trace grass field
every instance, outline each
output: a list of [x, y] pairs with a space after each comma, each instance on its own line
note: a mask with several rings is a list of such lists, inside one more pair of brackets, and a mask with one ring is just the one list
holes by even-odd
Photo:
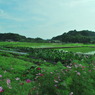
[[29, 54], [25, 55], [21, 55], [12, 53], [4, 52], [0, 52], [0, 95], [74, 95], [95, 95], [95, 72], [95, 56], [87, 56], [70, 53], [65, 53], [58, 51], [60, 50], [39, 49], [35, 49]]

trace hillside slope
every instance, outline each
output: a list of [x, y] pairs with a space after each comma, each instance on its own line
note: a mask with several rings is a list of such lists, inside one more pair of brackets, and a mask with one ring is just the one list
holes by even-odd
[[69, 31], [68, 33], [63, 33], [63, 34], [52, 38], [52, 40], [58, 40], [62, 42], [66, 42], [79, 43], [94, 43], [95, 41], [95, 32], [87, 30], [78, 31], [74, 30], [71, 30], [73, 31]]

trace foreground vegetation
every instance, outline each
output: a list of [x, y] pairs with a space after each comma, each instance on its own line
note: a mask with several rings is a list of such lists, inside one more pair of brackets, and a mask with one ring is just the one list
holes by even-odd
[[89, 55], [76, 54], [71, 52], [65, 52], [57, 50], [51, 49], [39, 49], [27, 48], [23, 47], [25, 48], [18, 48], [18, 51], [23, 51], [28, 52], [28, 53], [24, 55], [13, 53], [4, 52], [0, 52], [0, 95], [95, 95], [95, 71], [95, 56]]

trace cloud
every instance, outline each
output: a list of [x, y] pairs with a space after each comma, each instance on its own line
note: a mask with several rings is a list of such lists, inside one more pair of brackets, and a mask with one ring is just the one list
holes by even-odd
[[0, 17], [3, 19], [7, 19], [19, 22], [24, 21], [26, 20], [24, 19], [15, 17], [6, 12], [2, 9], [0, 9]]
[[1, 9], [0, 10], [0, 16], [1, 16], [5, 15], [4, 11]]
[[71, 7], [76, 7], [81, 6], [90, 5], [88, 4], [94, 1], [95, 0], [68, 0], [70, 1], [66, 3]]

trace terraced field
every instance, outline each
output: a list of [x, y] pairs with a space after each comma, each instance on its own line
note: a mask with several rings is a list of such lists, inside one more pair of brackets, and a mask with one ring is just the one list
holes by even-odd
[[[37, 43], [25, 43], [29, 45], [27, 46], [23, 43], [16, 44], [19, 42], [1, 42], [0, 45], [1, 50], [4, 49], [5, 51], [0, 51], [0, 95], [95, 95], [95, 55], [90, 55], [78, 54], [74, 52], [83, 52], [94, 51], [94, 47], [87, 47], [89, 46], [93, 46], [95, 45], [71, 44], [64, 44], [58, 45], [62, 47], [81, 46], [83, 47], [69, 48], [55, 49], [55, 47], [59, 44], [47, 43], [44, 44], [40, 43], [39, 42], [36, 48], [30, 47], [32, 46], [36, 46]], [[6, 50], [11, 51], [10, 50], [22, 52], [24, 52], [27, 54], [22, 54], [15, 52], [7, 52]], [[46, 47], [52, 44], [52, 45], [54, 48]], [[67, 50], [71, 52], [65, 52], [62, 50]], [[41, 46], [43, 45], [44, 47], [42, 48]]]

